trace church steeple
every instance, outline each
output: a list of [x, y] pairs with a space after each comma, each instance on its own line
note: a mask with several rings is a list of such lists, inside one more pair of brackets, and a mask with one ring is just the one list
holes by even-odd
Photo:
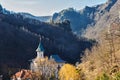
[[41, 42], [40, 42], [37, 49], [36, 48], [36, 52], [40, 52], [45, 50], [44, 49]]
[[37, 58], [44, 58], [44, 49], [41, 41], [41, 37], [40, 39], [40, 42], [37, 49], [36, 50], [37, 54]]

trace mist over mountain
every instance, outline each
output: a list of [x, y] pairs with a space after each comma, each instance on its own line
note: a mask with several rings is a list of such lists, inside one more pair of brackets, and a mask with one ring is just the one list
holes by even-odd
[[35, 19], [40, 21], [43, 22], [50, 22], [51, 16], [35, 16], [31, 14], [27, 13], [22, 13], [24, 12], [20, 13], [17, 13], [23, 16], [25, 18]]

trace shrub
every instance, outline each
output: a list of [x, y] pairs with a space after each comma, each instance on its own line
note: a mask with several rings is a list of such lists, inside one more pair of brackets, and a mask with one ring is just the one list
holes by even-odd
[[103, 73], [100, 77], [99, 75], [96, 80], [110, 80], [109, 76], [107, 74]]
[[62, 80], [79, 80], [80, 77], [79, 74], [74, 66], [69, 64], [64, 64], [66, 65], [62, 65], [64, 66], [60, 69], [59, 74], [59, 79]]
[[120, 80], [120, 72], [119, 72], [115, 74], [115, 79], [113, 80]]

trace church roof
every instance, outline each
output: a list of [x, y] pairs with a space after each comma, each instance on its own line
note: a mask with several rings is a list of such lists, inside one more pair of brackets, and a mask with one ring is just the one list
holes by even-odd
[[58, 63], [65, 63], [65, 61], [61, 59], [58, 55], [51, 55], [51, 59], [52, 58]]
[[35, 50], [38, 51], [44, 51], [44, 49], [42, 43], [40, 42], [37, 49]]

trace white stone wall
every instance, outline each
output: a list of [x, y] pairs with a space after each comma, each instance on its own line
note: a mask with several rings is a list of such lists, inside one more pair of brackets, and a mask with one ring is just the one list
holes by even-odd
[[37, 58], [44, 58], [44, 52], [37, 52]]

